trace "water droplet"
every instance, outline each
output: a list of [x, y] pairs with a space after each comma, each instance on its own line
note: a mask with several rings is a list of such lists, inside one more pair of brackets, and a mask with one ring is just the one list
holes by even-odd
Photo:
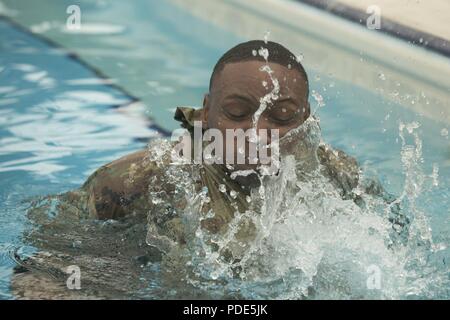
[[318, 107], [322, 107], [326, 105], [325, 104], [323, 100], [323, 98], [319, 93], [314, 90], [312, 92], [313, 99], [314, 98], [317, 103]]
[[72, 243], [72, 247], [75, 248], [81, 248], [82, 244], [82, 241], [78, 240], [76, 240]]
[[439, 185], [439, 168], [437, 163], [433, 163], [433, 170], [431, 175], [430, 176], [432, 179], [432, 183], [435, 187]]
[[268, 60], [269, 52], [267, 48], [262, 48], [262, 47], [258, 50], [258, 54], [262, 57], [267, 61]]
[[270, 35], [270, 31], [268, 29], [265, 33], [264, 37], [264, 41], [267, 45], [268, 42], [268, 39]]

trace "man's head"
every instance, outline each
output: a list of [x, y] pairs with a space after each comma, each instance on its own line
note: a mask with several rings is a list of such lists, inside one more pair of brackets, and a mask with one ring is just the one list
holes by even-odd
[[[274, 78], [278, 82], [279, 88], [276, 99], [271, 99], [263, 113], [259, 116], [256, 129], [278, 129], [280, 137], [284, 136], [288, 131], [299, 126], [309, 117], [310, 111], [308, 100], [309, 90], [307, 75], [301, 64], [291, 52], [280, 44], [268, 41], [253, 40], [248, 42], [242, 43], [232, 48], [221, 57], [214, 68], [210, 81], [209, 93], [205, 95], [204, 101], [203, 124], [205, 129], [215, 128], [222, 131], [225, 138], [225, 129], [241, 129], [246, 130], [254, 127], [254, 115], [260, 106], [261, 99], [274, 91]], [[267, 64], [270, 68], [270, 72], [261, 69]], [[264, 55], [262, 50], [267, 49], [268, 56]]]

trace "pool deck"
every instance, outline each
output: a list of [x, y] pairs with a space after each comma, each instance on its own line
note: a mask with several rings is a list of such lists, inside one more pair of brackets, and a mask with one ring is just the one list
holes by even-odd
[[422, 1], [400, 0], [339, 0], [338, 2], [360, 10], [365, 11], [371, 5], [376, 5], [380, 7], [381, 11], [381, 18], [385, 17], [402, 25], [443, 38], [450, 42], [450, 1], [446, 0], [430, 0]]
[[450, 57], [450, 30], [449, 26], [450, 18], [450, 2], [447, 0], [428, 0], [426, 1], [408, 0], [305, 0], [294, 0], [320, 9], [354, 22], [365, 26], [369, 16], [372, 16], [373, 11], [368, 11], [369, 6], [378, 6], [380, 15], [380, 27], [379, 31], [386, 33], [414, 44]]

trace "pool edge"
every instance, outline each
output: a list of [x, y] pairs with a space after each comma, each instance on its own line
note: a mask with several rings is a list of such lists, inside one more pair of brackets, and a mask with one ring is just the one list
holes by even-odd
[[[380, 28], [375, 31], [377, 31], [394, 37], [400, 39], [417, 46], [440, 54], [446, 57], [450, 57], [450, 42], [443, 38], [405, 25], [388, 18], [383, 18]], [[371, 15], [359, 9], [337, 1], [330, 2], [326, 0], [295, 0], [293, 1], [302, 3], [335, 15], [362, 26], [365, 26], [365, 21]]]

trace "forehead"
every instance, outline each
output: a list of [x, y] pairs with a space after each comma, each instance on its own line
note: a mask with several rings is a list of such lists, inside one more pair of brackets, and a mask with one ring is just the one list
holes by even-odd
[[[222, 96], [230, 93], [236, 93], [243, 92], [256, 97], [262, 97], [273, 90], [273, 85], [272, 80], [268, 72], [261, 68], [267, 65], [264, 61], [248, 61], [227, 63], [221, 71], [214, 77], [211, 91], [217, 95]], [[304, 79], [298, 70], [293, 68], [289, 69], [288, 66], [283, 66], [277, 63], [273, 63], [269, 62], [268, 65], [272, 73], [272, 78], [277, 79], [280, 89], [280, 96], [288, 96], [302, 100], [306, 94], [307, 86]]]

